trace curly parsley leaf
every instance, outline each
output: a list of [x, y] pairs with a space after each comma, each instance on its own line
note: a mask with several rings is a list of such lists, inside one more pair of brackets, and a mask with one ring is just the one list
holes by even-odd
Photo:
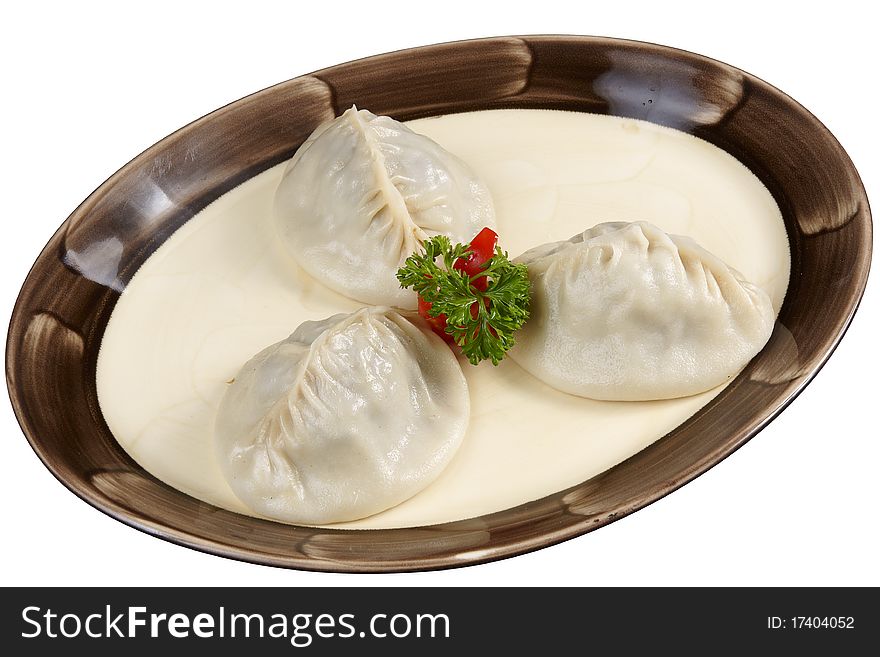
[[[474, 366], [483, 360], [491, 360], [495, 366], [515, 343], [514, 334], [529, 318], [529, 281], [526, 265], [510, 263], [508, 254], [496, 246], [494, 254], [479, 273], [472, 276], [452, 266], [460, 259], [465, 258], [471, 253], [470, 246], [463, 244], [452, 245], [448, 237], [440, 235], [429, 239], [423, 244], [424, 252], [411, 255], [397, 273], [397, 278], [403, 288], [412, 287], [423, 300], [431, 304], [429, 314], [433, 317], [446, 315], [446, 331]], [[477, 289], [471, 282], [486, 277], [486, 290]]]

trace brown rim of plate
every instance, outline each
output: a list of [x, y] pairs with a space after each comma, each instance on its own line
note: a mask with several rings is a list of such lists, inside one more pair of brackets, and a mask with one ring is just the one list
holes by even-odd
[[[723, 63], [684, 51], [648, 43], [582, 36], [531, 36], [491, 38], [426, 46], [346, 63], [284, 82], [227, 105], [173, 133], [132, 160], [93, 192], [60, 227], [36, 260], [23, 285], [10, 322], [6, 353], [7, 383], [16, 417], [35, 452], [63, 484], [91, 505], [126, 524], [169, 541], [217, 555], [269, 565], [321, 571], [366, 572], [428, 570], [480, 563], [539, 549], [596, 529], [652, 503], [704, 472], [749, 440], [790, 403], [827, 360], [849, 325], [864, 290], [870, 265], [872, 224], [866, 194], [852, 162], [832, 134], [802, 106], [764, 81]], [[189, 497], [150, 476], [121, 449], [109, 431], [97, 403], [95, 364], [104, 329], [120, 292], [148, 256], [179, 227], [210, 202], [252, 176], [288, 158], [317, 125], [354, 104], [400, 120], [491, 108], [547, 108], [620, 115], [685, 130], [726, 150], [748, 166], [770, 190], [782, 210], [792, 250], [790, 286], [771, 341], [727, 389], [686, 422], [635, 456], [576, 486], [508, 510], [458, 522], [394, 530], [328, 530], [285, 525], [233, 513]]]

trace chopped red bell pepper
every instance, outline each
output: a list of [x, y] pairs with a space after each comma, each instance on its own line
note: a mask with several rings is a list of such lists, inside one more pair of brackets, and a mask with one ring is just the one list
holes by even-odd
[[[488, 262], [493, 257], [498, 239], [498, 235], [492, 229], [485, 227], [469, 242], [470, 252], [465, 258], [460, 258], [453, 264], [453, 268], [465, 272], [469, 277], [473, 277], [483, 270]], [[429, 312], [432, 304], [418, 297], [418, 312], [420, 316], [426, 319], [434, 331], [448, 342], [453, 342], [452, 337], [446, 331], [447, 317], [442, 313], [433, 318]], [[471, 286], [480, 291], [485, 291], [488, 286], [487, 276], [471, 279]], [[471, 305], [471, 311], [472, 317], [476, 318], [478, 310], [476, 305]], [[489, 300], [485, 299], [486, 306]]]

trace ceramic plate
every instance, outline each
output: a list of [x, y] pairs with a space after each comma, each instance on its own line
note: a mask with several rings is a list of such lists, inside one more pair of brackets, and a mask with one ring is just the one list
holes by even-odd
[[[428, 46], [347, 63], [287, 81], [223, 107], [163, 139], [117, 172], [81, 204], [48, 242], [25, 281], [12, 316], [6, 354], [7, 381], [16, 415], [36, 453], [59, 480], [85, 501], [125, 523], [159, 537], [211, 553], [271, 565], [330, 571], [394, 571], [433, 569], [483, 562], [534, 550], [590, 531], [642, 508], [696, 477], [752, 438], [791, 401], [819, 370], [847, 329], [864, 290], [870, 263], [872, 226], [865, 191], [848, 156], [827, 129], [803, 107], [772, 86], [734, 67], [691, 53], [655, 45], [601, 38], [549, 36], [487, 39]], [[516, 508], [464, 521], [407, 529], [351, 531], [296, 527], [232, 513], [187, 496], [150, 476], [119, 447], [104, 422], [97, 401], [95, 374], [97, 354], [107, 322], [122, 289], [149, 255], [194, 214], [241, 182], [290, 157], [317, 125], [355, 104], [400, 120], [491, 108], [545, 108], [609, 114], [641, 119], [687, 131], [724, 149], [748, 166], [772, 193], [782, 211], [791, 247], [791, 281], [770, 343], [728, 387], [689, 420], [638, 454], [581, 484]], [[71, 265], [72, 257], [108, 243], [116, 245], [106, 276], [85, 277]]]

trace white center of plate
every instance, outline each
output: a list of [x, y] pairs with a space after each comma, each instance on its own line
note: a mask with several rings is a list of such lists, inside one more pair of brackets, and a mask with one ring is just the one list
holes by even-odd
[[[357, 309], [362, 305], [333, 292], [299, 268], [275, 240], [271, 217], [273, 196], [283, 170], [283, 163], [238, 186], [191, 219], [150, 257], [123, 292], [110, 318], [98, 358], [97, 385], [100, 407], [114, 436], [133, 459], [157, 478], [201, 500], [252, 516], [227, 486], [217, 463], [213, 443], [213, 418], [225, 388], [244, 362], [263, 348], [288, 336], [301, 322]], [[410, 122], [410, 128], [428, 136], [471, 165], [492, 191], [502, 247], [513, 257], [538, 244], [565, 239], [600, 222], [646, 220], [671, 233], [688, 235], [768, 292], [778, 314], [789, 280], [789, 247], [780, 211], [769, 192], [752, 173], [727, 153], [685, 133], [630, 119], [558, 111], [498, 110], [444, 116]], [[462, 363], [472, 398], [472, 422], [459, 452], [437, 480], [413, 498], [383, 513], [336, 527], [365, 529], [415, 526], [458, 520], [503, 510], [573, 486], [630, 457], [683, 422], [720, 392], [720, 388], [689, 398], [649, 402], [599, 402], [571, 396], [549, 388], [507, 359], [497, 367]]]

